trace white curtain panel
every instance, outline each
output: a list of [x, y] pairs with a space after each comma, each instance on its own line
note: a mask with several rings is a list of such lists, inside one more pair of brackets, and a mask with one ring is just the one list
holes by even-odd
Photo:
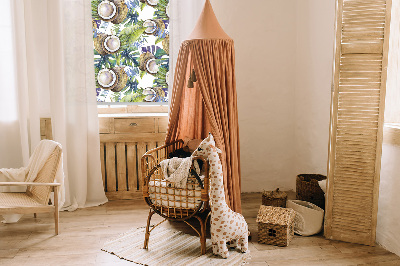
[[205, 0], [170, 0], [170, 26], [169, 24], [170, 32], [170, 73], [169, 78], [170, 89], [171, 91], [174, 77], [174, 71], [181, 43], [186, 40], [192, 31], [203, 8]]
[[4, 11], [4, 15], [0, 17], [0, 29], [2, 36], [2, 40], [0, 43], [0, 80], [2, 80], [2, 84], [0, 86], [0, 168], [15, 168], [23, 166], [23, 160], [21, 150], [18, 116], [18, 109], [16, 104], [17, 98], [17, 93], [15, 89], [16, 83], [14, 78], [15, 72], [14, 48], [12, 23], [11, 12], [11, 1], [0, 1], [0, 10]]
[[0, 161], [0, 167], [15, 167], [20, 163], [27, 164], [29, 155], [40, 140], [40, 117], [51, 117], [53, 129], [53, 139], [63, 146], [65, 182], [66, 197], [63, 210], [68, 210], [99, 205], [107, 202], [101, 177], [100, 154], [96, 97], [94, 80], [91, 8], [89, 0], [8, 0], [11, 2], [12, 18], [15, 36], [13, 48], [16, 55], [14, 76], [16, 81], [17, 98], [15, 96], [13, 105], [18, 106], [18, 121], [14, 120], [12, 125], [3, 129], [10, 135], [19, 133], [20, 141], [13, 141], [8, 144], [0, 143], [7, 150], [17, 150], [15, 162], [12, 166], [4, 165]]

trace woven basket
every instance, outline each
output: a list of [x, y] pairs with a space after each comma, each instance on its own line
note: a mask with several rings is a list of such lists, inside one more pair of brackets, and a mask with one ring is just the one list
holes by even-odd
[[274, 191], [264, 191], [264, 193], [262, 195], [262, 205], [280, 207], [284, 208], [286, 207], [287, 195], [285, 192], [279, 191], [279, 188], [278, 188]]
[[296, 199], [299, 200], [310, 202], [314, 204], [323, 209], [325, 209], [325, 198], [324, 193], [317, 182], [326, 179], [326, 176], [318, 174], [298, 174], [296, 180]]
[[285, 247], [288, 246], [294, 235], [294, 221], [296, 214], [294, 210], [290, 209], [282, 208], [278, 207], [268, 206], [261, 205], [258, 214], [256, 222], [258, 223], [258, 242], [260, 243], [273, 245]]

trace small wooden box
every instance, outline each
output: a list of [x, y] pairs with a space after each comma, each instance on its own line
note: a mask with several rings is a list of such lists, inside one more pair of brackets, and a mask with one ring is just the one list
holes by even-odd
[[262, 205], [270, 206], [279, 207], [285, 208], [286, 206], [287, 196], [288, 198], [287, 193], [284, 192], [279, 190], [279, 188], [275, 189], [277, 190], [271, 191], [264, 191], [262, 195]]
[[273, 245], [285, 247], [288, 246], [294, 235], [294, 220], [296, 215], [295, 211], [291, 209], [269, 206], [261, 205], [258, 214], [257, 218], [258, 228], [258, 242], [260, 243]]

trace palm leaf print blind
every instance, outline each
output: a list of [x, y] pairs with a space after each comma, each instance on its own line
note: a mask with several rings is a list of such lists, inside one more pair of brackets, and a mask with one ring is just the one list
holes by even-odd
[[383, 121], [387, 68], [387, 61], [391, 0], [338, 0], [336, 10], [336, 32], [335, 55], [332, 95], [329, 155], [328, 170], [328, 184], [325, 227], [325, 237], [332, 239], [369, 245], [375, 244], [379, 180]]

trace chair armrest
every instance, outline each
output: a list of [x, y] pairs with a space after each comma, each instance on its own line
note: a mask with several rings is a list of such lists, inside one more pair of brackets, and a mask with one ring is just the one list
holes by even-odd
[[168, 144], [165, 144], [159, 147], [157, 147], [151, 150], [147, 151], [144, 155], [149, 155], [154, 152], [159, 150], [164, 149], [167, 147], [174, 145], [177, 143], [182, 143], [183, 145], [183, 140], [179, 139], [177, 140], [172, 142]]
[[46, 183], [28, 182], [0, 182], [0, 186], [61, 186], [61, 184], [59, 183]]
[[[180, 142], [181, 146], [183, 144], [183, 140], [179, 140], [181, 139], [177, 140], [168, 144], [166, 144], [148, 151], [142, 156], [142, 160], [144, 158], [151, 158], [155, 163], [156, 161], [155, 156], [151, 154], [158, 153], [156, 152], [178, 144], [178, 146]], [[159, 163], [159, 161], [156, 162]]]
[[[168, 158], [168, 152], [169, 148], [174, 149], [172, 148], [177, 148], [183, 145], [183, 140], [180, 140], [180, 139], [153, 149], [146, 152], [142, 157], [140, 163], [141, 169], [141, 173], [137, 173], [141, 176], [142, 184], [145, 184], [144, 179], [145, 181], [146, 176], [152, 168], [156, 166], [164, 159]], [[157, 153], [162, 150], [164, 150], [164, 152], [165, 158], [162, 158], [158, 157]]]

